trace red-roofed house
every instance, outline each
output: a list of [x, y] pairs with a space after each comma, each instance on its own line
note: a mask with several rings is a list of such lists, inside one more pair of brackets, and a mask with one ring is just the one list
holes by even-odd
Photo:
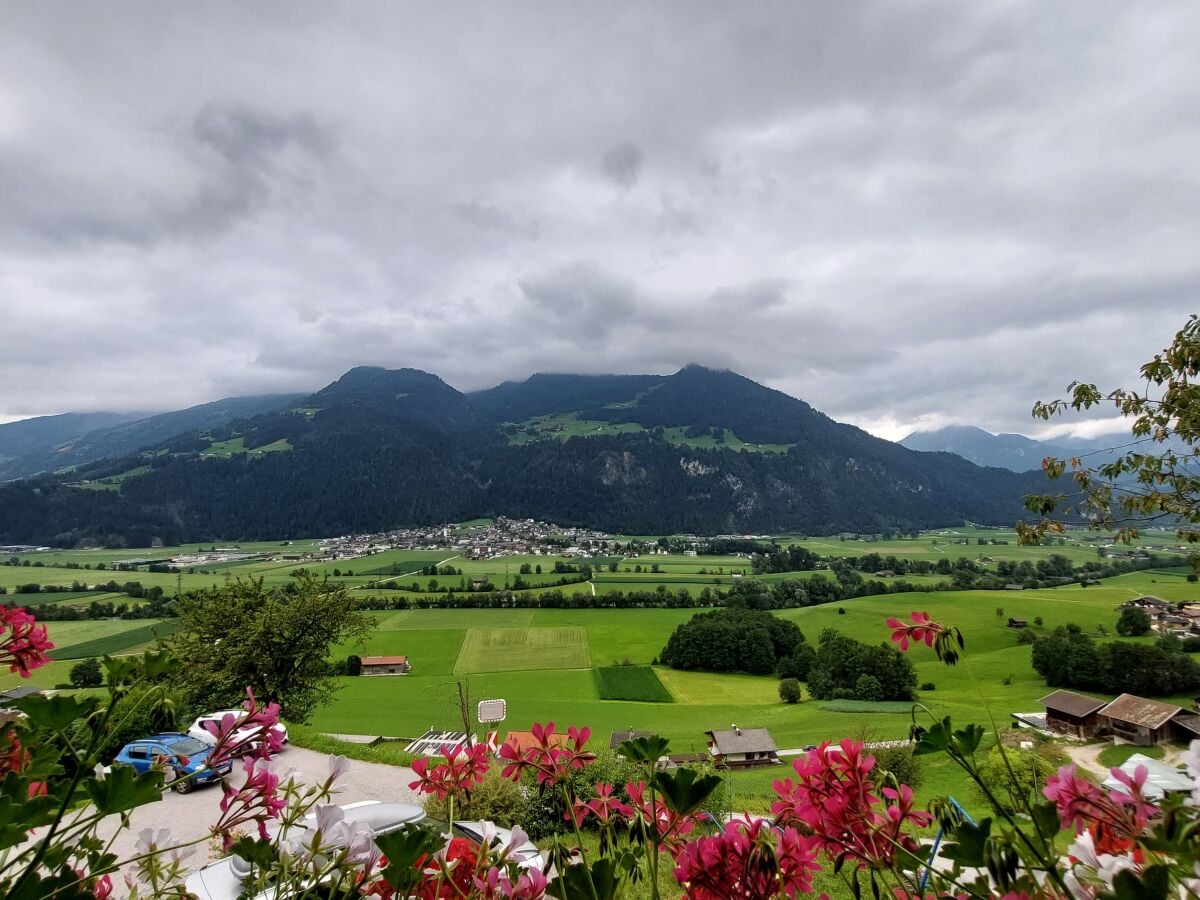
[[404, 675], [410, 673], [411, 667], [406, 656], [362, 656], [361, 661], [361, 669], [360, 674], [364, 676], [373, 675]]
[[[504, 744], [512, 745], [518, 752], [523, 754], [527, 749], [541, 746], [531, 731], [510, 730], [505, 739]], [[568, 734], [555, 733], [551, 735], [550, 744], [555, 747], [565, 747], [570, 741]]]

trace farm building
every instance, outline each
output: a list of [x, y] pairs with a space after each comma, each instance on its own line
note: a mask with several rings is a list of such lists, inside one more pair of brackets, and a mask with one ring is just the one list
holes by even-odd
[[1098, 713], [1106, 705], [1106, 701], [1067, 690], [1058, 690], [1037, 701], [1045, 708], [1045, 728], [1061, 734], [1068, 734], [1083, 738], [1090, 738], [1096, 735], [1100, 728]]
[[728, 730], [717, 730], [706, 732], [708, 739], [708, 751], [715, 764], [732, 767], [748, 767], [781, 764], [778, 754], [778, 748], [767, 730], [759, 728], [741, 729], [735, 725]]
[[[1198, 786], [1185, 772], [1142, 754], [1133, 754], [1120, 767], [1120, 771], [1133, 777], [1138, 767], [1144, 767], [1147, 774], [1143, 790], [1146, 797], [1154, 800], [1158, 800], [1168, 796], [1189, 794]], [[1115, 777], [1110, 775], [1102, 784], [1111, 790], [1126, 790], [1126, 786]]]
[[361, 660], [361, 675], [365, 676], [384, 675], [404, 675], [410, 672], [411, 666], [406, 656], [363, 656]]
[[1152, 746], [1170, 740], [1172, 736], [1172, 720], [1182, 712], [1181, 707], [1127, 694], [1122, 694], [1099, 711], [1097, 718], [1102, 728], [1116, 737], [1140, 746]]
[[1019, 618], [1009, 617], [1007, 623], [1007, 627], [1021, 629], [1028, 627], [1028, 621], [1023, 618]]

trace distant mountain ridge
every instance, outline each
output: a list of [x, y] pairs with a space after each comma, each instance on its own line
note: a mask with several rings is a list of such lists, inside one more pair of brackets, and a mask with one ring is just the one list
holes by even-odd
[[[1092, 439], [1066, 437], [1055, 441], [1041, 441], [1012, 433], [993, 434], [974, 426], [949, 426], [935, 431], [911, 433], [899, 442], [903, 447], [922, 452], [949, 452], [982, 466], [998, 467], [1020, 472], [1040, 469], [1043, 459], [1048, 456], [1068, 460], [1074, 457], [1082, 457], [1085, 466], [1100, 466], [1132, 448], [1134, 439], [1127, 434], [1115, 434]], [[1162, 445], [1186, 452], [1183, 443], [1173, 439]]]
[[964, 522], [1010, 523], [1021, 514], [1021, 496], [1045, 486], [1043, 478], [977, 467], [958, 457], [915, 452], [830, 419], [804, 402], [731, 372], [689, 366], [670, 376], [539, 375], [466, 395], [422, 370], [358, 367], [311, 395], [281, 403], [273, 410], [203, 424], [127, 454], [82, 466], [70, 473], [0, 486], [0, 541], [49, 543], [122, 542], [132, 545], [193, 540], [317, 536], [505, 514], [635, 533], [809, 532], [909, 530]]
[[227, 398], [181, 410], [157, 414], [72, 413], [24, 420], [0, 426], [0, 481], [29, 477], [110, 458], [121, 457], [161, 443], [189, 431], [222, 425], [230, 421], [276, 410], [288, 405], [303, 395], [282, 394]]

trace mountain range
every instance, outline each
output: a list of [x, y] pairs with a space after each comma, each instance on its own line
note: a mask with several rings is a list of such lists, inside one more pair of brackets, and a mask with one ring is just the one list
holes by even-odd
[[242, 398], [83, 431], [49, 447], [28, 447], [4, 471], [37, 465], [41, 474], [0, 486], [0, 543], [149, 545], [197, 540], [286, 538], [369, 531], [503, 514], [629, 533], [864, 532], [901, 531], [971, 522], [1009, 524], [1021, 516], [1021, 497], [1046, 487], [1043, 476], [977, 466], [953, 454], [917, 452], [832, 420], [802, 401], [730, 372], [689, 366], [672, 375], [538, 375], [480, 392], [461, 393], [433, 374], [412, 369], [356, 368], [308, 396]]
[[[1066, 438], [1055, 441], [1041, 441], [1011, 433], [993, 434], [974, 426], [950, 426], [933, 431], [911, 433], [899, 442], [907, 448], [924, 452], [949, 452], [982, 466], [1000, 467], [1019, 472], [1040, 469], [1043, 459], [1048, 456], [1063, 459], [1084, 457], [1086, 465], [1095, 467], [1108, 462], [1128, 450], [1130, 439], [1128, 432], [1123, 435], [1109, 435], [1096, 439]], [[1170, 438], [1164, 446], [1188, 452], [1180, 442]]]

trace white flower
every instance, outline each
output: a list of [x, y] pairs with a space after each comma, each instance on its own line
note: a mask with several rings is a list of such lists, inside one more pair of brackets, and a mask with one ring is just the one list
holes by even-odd
[[340, 824], [344, 822], [345, 814], [340, 806], [330, 804], [317, 806], [315, 815], [317, 828], [322, 834], [328, 837], [336, 828]]
[[94, 768], [94, 773], [97, 780], [102, 781], [106, 778], [109, 772], [109, 768], [100, 763], [97, 763]]
[[171, 833], [169, 829], [159, 829], [145, 828], [140, 831], [135, 847], [140, 855], [152, 852], [171, 843]]
[[328, 760], [330, 781], [336, 781], [346, 774], [349, 768], [349, 761], [346, 757], [339, 755], [331, 755]]

